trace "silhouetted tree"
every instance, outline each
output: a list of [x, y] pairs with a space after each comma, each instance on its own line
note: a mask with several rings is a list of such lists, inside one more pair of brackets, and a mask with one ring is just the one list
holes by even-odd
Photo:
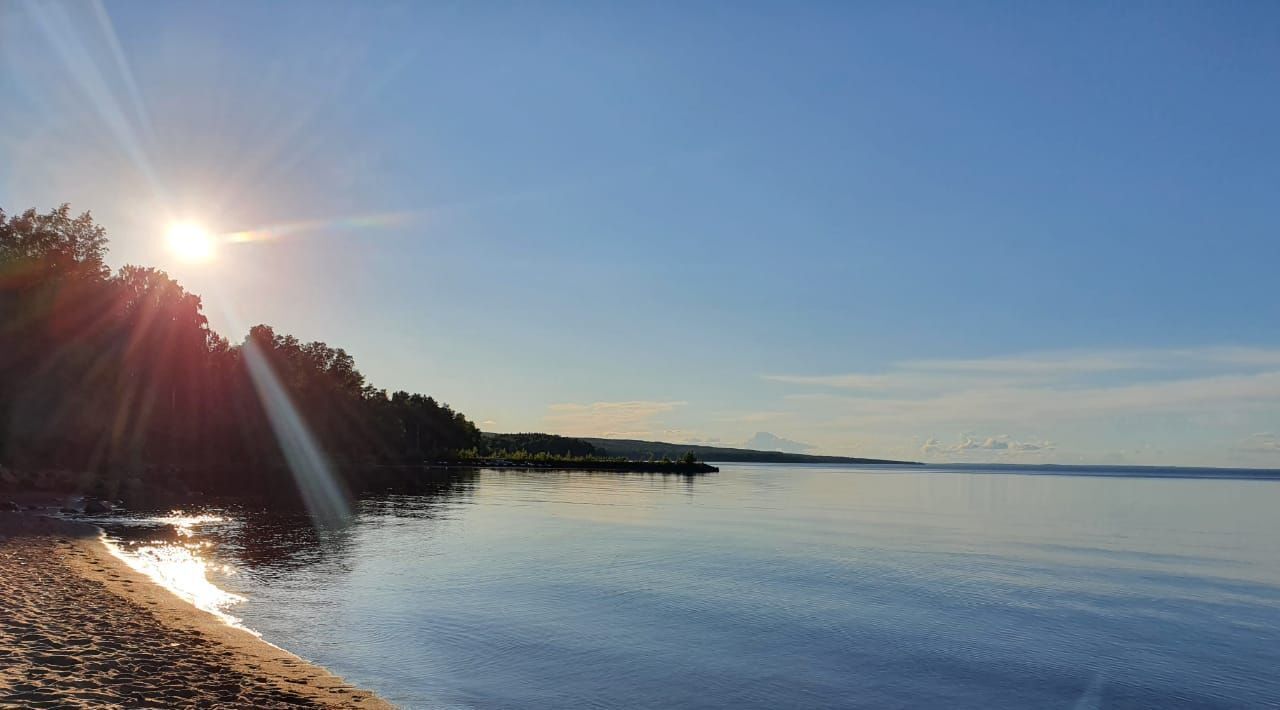
[[510, 434], [486, 434], [483, 438], [484, 444], [480, 453], [493, 454], [522, 451], [532, 454], [543, 453], [556, 456], [575, 457], [600, 456], [604, 453], [597, 447], [581, 439], [542, 433], [514, 433]]
[[463, 415], [425, 395], [397, 392], [391, 396], [367, 383], [349, 353], [321, 342], [304, 343], [262, 324], [252, 328], [241, 345], [234, 346], [209, 328], [200, 300], [160, 270], [129, 265], [113, 275], [104, 263], [107, 235], [88, 213], [73, 218], [66, 204], [43, 215], [31, 210], [11, 218], [0, 210], [0, 462], [26, 467], [63, 467], [140, 476], [171, 470], [206, 472], [205, 485], [217, 485], [210, 471], [236, 471], [223, 478], [243, 482], [280, 467], [282, 455], [245, 357], [245, 347], [255, 348], [308, 428], [333, 461], [348, 468], [382, 462], [417, 463], [480, 444], [479, 430]]

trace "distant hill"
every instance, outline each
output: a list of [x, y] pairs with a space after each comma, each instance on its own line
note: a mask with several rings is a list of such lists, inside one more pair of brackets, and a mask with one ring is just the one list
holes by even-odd
[[641, 460], [666, 456], [674, 460], [692, 451], [700, 461], [727, 462], [872, 464], [916, 464], [912, 462], [877, 459], [816, 455], [769, 451], [634, 440], [578, 437], [582, 440], [609, 455]]

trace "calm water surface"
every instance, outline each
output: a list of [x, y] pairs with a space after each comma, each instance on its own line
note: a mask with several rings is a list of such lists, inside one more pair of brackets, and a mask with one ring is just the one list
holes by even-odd
[[278, 517], [236, 506], [197, 511], [205, 516], [109, 527], [132, 555], [174, 548], [144, 544], [165, 530], [196, 558], [158, 565], [214, 586], [196, 592], [268, 639], [404, 706], [486, 708], [645, 707], [735, 708], [928, 707], [967, 708], [1278, 707], [1280, 696], [1280, 481], [1133, 478], [735, 464], [707, 477], [484, 471], [432, 485], [419, 495], [386, 495], [361, 500], [357, 520], [345, 530], [319, 535], [303, 519]]

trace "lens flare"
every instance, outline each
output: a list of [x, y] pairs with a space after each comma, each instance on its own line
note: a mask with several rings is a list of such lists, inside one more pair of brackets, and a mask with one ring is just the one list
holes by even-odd
[[236, 244], [274, 240], [309, 232], [334, 232], [368, 230], [380, 228], [389, 228], [409, 225], [425, 216], [425, 211], [404, 211], [355, 215], [313, 220], [307, 220], [266, 225], [252, 229], [234, 232], [223, 235], [227, 242]]
[[242, 347], [244, 360], [251, 377], [302, 498], [316, 528], [339, 529], [349, 522], [351, 512], [346, 495], [339, 483], [324, 452], [316, 441], [265, 357], [256, 344], [249, 338]]

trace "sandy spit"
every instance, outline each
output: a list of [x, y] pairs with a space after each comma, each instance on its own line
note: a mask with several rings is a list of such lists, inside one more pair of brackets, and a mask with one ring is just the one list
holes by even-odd
[[0, 707], [56, 707], [383, 708], [394, 707], [368, 691], [352, 687], [342, 679], [182, 601], [109, 553], [94, 526], [50, 518], [30, 512], [1, 512], [0, 517]]

